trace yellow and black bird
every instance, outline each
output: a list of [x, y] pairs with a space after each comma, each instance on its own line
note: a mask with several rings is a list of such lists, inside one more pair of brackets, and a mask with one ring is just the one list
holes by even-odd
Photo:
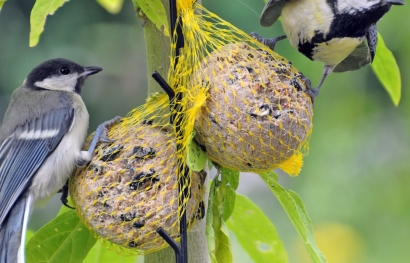
[[255, 33], [250, 34], [273, 49], [276, 43], [283, 39], [288, 38], [292, 46], [311, 60], [323, 62], [325, 65], [320, 83], [315, 89], [309, 88], [308, 93], [313, 97], [317, 96], [324, 81], [331, 72], [342, 72], [356, 70], [372, 62], [376, 53], [377, 41], [377, 31], [376, 24], [390, 9], [392, 5], [405, 5], [404, 0], [269, 0], [263, 9], [260, 21], [262, 26], [271, 26], [281, 15], [283, 28], [286, 35], [273, 38], [263, 38]]

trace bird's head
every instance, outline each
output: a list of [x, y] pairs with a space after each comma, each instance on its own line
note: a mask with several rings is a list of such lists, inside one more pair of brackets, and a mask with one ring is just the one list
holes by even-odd
[[393, 5], [403, 5], [405, 4], [404, 0], [338, 0], [337, 3], [337, 8], [339, 13], [350, 13], [350, 14], [359, 12], [360, 13], [364, 13], [367, 11], [382, 8], [387, 8], [386, 13], [392, 4]]
[[85, 79], [89, 76], [99, 72], [103, 69], [99, 67], [83, 67], [76, 63], [66, 59], [60, 58], [47, 60], [36, 67], [29, 73], [25, 83], [28, 88], [35, 89], [42, 89], [73, 92], [80, 94]]

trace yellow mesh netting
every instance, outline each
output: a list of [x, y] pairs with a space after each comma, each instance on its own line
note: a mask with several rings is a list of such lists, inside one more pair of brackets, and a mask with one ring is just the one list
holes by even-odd
[[[163, 248], [167, 244], [155, 231], [162, 226], [173, 238], [177, 239], [179, 230], [179, 216], [185, 209], [190, 227], [197, 219], [203, 217], [204, 209], [203, 199], [205, 172], [185, 172], [189, 139], [194, 131], [196, 142], [203, 146], [209, 159], [222, 166], [241, 171], [268, 171], [278, 167], [292, 175], [297, 175], [301, 169], [303, 156], [308, 150], [308, 140], [312, 127], [313, 106], [310, 97], [305, 93], [306, 85], [297, 70], [286, 60], [232, 25], [190, 0], [178, 0], [178, 13], [182, 28], [185, 46], [180, 50], [179, 63], [175, 66], [175, 35], [172, 42], [171, 65], [167, 79], [179, 98], [169, 111], [169, 101], [166, 95], [156, 94], [110, 129], [109, 138], [117, 140], [112, 143], [98, 145], [95, 156], [87, 168], [77, 170], [70, 182], [70, 192], [79, 215], [87, 227], [103, 239], [130, 249], [131, 253], [148, 253]], [[181, 189], [188, 191], [178, 192], [178, 178], [183, 178]], [[174, 125], [169, 124], [170, 115], [175, 115]], [[183, 202], [183, 207], [178, 206], [179, 197]], [[181, 131], [177, 134], [176, 127]]]
[[[156, 232], [157, 228], [161, 227], [165, 230], [176, 240], [179, 236], [179, 218], [181, 210], [178, 205], [178, 173], [176, 141], [172, 126], [168, 124], [170, 115], [168, 97], [163, 94], [155, 94], [143, 105], [130, 112], [128, 116], [109, 129], [109, 138], [116, 141], [112, 143], [99, 143], [95, 152], [96, 156], [86, 168], [78, 169], [70, 181], [69, 189], [76, 209], [86, 226], [103, 239], [133, 250], [127, 252], [114, 246], [120, 253], [146, 253], [154, 251], [166, 246], [165, 242]], [[190, 172], [191, 181], [186, 183], [190, 190], [190, 198], [185, 200], [186, 205], [188, 227], [192, 226], [196, 219], [203, 217], [205, 207], [203, 201], [205, 173], [206, 172]], [[88, 149], [89, 137], [84, 148]]]
[[[180, 115], [180, 123], [185, 134], [179, 142], [184, 146], [180, 154], [185, 156], [188, 135], [195, 130], [195, 140], [206, 149], [207, 156], [219, 165], [241, 171], [268, 171], [278, 167], [291, 175], [297, 175], [301, 168], [303, 155], [308, 149], [307, 140], [311, 132], [313, 111], [311, 98], [305, 93], [306, 86], [300, 73], [285, 59], [252, 38], [248, 35], [191, 0], [180, 0], [178, 4], [179, 17], [184, 37], [185, 45], [180, 51], [179, 62], [176, 66], [172, 64], [168, 77], [173, 87], [184, 96], [179, 105], [181, 109], [186, 109], [186, 115]], [[170, 61], [175, 62], [175, 52]]]

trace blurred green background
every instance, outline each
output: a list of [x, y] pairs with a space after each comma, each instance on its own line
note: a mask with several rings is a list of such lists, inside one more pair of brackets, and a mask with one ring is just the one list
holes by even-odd
[[[325, 254], [329, 263], [399, 263], [410, 262], [410, 118], [410, 95], [409, 91], [410, 77], [410, 52], [406, 49], [410, 44], [409, 20], [410, 6], [396, 6], [379, 22], [378, 27], [387, 45], [395, 55], [402, 73], [402, 99], [398, 108], [394, 107], [387, 94], [379, 83], [369, 66], [358, 71], [331, 75], [327, 79], [315, 105], [314, 127], [310, 142], [310, 151], [299, 178], [290, 178], [279, 171], [281, 184], [295, 191], [302, 197], [313, 222], [317, 241]], [[33, 2], [28, 0], [7, 0], [0, 14], [0, 121], [3, 116], [12, 92], [20, 85], [31, 69], [46, 59], [60, 57], [71, 59], [85, 66], [102, 66], [104, 71], [88, 79], [83, 90], [83, 97], [90, 113], [90, 133], [100, 123], [117, 115], [123, 116], [133, 108], [143, 103], [147, 93], [147, 76], [145, 51], [141, 20], [137, 18], [131, 1], [125, 1], [122, 11], [116, 15], [109, 14], [93, 0], [73, 0], [67, 3], [53, 15], [49, 16], [38, 46], [29, 49], [29, 17]], [[291, 263], [303, 263], [309, 261], [293, 227], [269, 190], [255, 174], [242, 174], [239, 192], [248, 196], [264, 210], [274, 223], [287, 248]], [[283, 33], [280, 23], [270, 28], [259, 27], [258, 18], [264, 4], [262, 0], [203, 0], [204, 6], [246, 32], [256, 31], [266, 37], [275, 36]], [[286, 40], [276, 46], [276, 51], [287, 58], [316, 85], [320, 80], [323, 64], [309, 60], [292, 48]], [[60, 204], [56, 196], [52, 202], [34, 212], [30, 222], [30, 228], [37, 229], [54, 216]], [[234, 263], [252, 262], [234, 241]]]

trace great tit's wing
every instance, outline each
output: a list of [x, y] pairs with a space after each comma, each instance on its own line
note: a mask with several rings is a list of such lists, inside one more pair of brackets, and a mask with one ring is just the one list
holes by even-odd
[[69, 131], [74, 119], [74, 109], [70, 107], [64, 107], [48, 112], [36, 118], [27, 121], [23, 124], [18, 126], [3, 142], [0, 147], [0, 227], [16, 201], [23, 192], [29, 187], [31, 180], [41, 166], [58, 145], [65, 134]]
[[333, 72], [340, 72], [351, 71], [356, 70], [372, 62], [375, 56], [378, 38], [377, 29], [376, 24], [373, 24], [369, 29], [366, 35], [366, 39], [346, 58], [340, 63], [336, 66]]
[[269, 0], [266, 4], [262, 12], [260, 19], [260, 24], [265, 27], [272, 26], [270, 25], [274, 24], [281, 14], [283, 7], [287, 0]]
[[368, 31], [366, 36], [369, 49], [370, 53], [370, 63], [373, 62], [376, 52], [376, 50], [378, 42], [378, 34], [376, 24], [372, 24], [374, 25], [371, 25]]
[[368, 41], [365, 41], [359, 45], [353, 52], [334, 68], [333, 72], [340, 72], [351, 71], [356, 70], [370, 63], [370, 59], [369, 48], [367, 42]]
[[0, 231], [0, 262], [25, 262], [24, 257], [24, 249], [20, 249], [20, 246], [24, 248], [28, 217], [30, 212], [31, 198], [27, 190], [16, 200], [7, 218], [1, 226]]

